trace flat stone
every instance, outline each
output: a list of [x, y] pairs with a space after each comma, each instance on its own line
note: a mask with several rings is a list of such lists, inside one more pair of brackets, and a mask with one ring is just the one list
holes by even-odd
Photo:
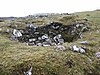
[[47, 42], [43, 42], [43, 44], [42, 42], [43, 46], [51, 46], [51, 44]]
[[89, 42], [87, 41], [83, 41], [79, 43], [85, 45], [89, 44]]
[[75, 45], [73, 45], [72, 48], [73, 51], [78, 52], [79, 52], [79, 48]]

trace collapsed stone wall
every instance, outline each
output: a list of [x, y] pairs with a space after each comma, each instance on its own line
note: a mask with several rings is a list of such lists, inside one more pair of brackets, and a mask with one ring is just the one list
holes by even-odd
[[29, 44], [36, 45], [38, 43], [42, 45], [44, 42], [50, 45], [54, 44], [52, 43], [59, 44], [63, 44], [65, 42], [71, 42], [76, 40], [80, 38], [82, 38], [82, 33], [89, 30], [89, 24], [87, 23], [76, 23], [72, 25], [64, 25], [61, 23], [55, 22], [53, 22], [45, 26], [40, 26], [40, 27], [32, 25], [32, 24], [26, 27], [26, 29], [22, 30], [21, 31], [22, 36], [16, 38], [21, 42], [27, 42]]

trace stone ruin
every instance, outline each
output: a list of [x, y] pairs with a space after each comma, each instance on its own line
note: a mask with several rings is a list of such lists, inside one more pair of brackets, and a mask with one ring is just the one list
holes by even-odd
[[72, 42], [78, 39], [83, 37], [82, 34], [84, 32], [88, 31], [89, 29], [89, 24], [87, 23], [77, 23], [70, 25], [64, 25], [61, 23], [57, 22], [53, 22], [49, 24], [44, 26], [39, 26], [41, 27], [32, 24], [28, 24], [26, 28], [27, 29], [20, 30], [14, 29], [13, 31], [13, 35], [11, 37], [12, 40], [17, 40], [21, 42], [25, 42], [29, 45], [34, 46], [48, 46], [61, 45], [66, 42]]

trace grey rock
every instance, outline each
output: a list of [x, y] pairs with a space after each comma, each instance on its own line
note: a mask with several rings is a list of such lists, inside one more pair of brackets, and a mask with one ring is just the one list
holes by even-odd
[[33, 24], [27, 24], [27, 27], [31, 27], [29, 28], [33, 27]]
[[35, 43], [33, 42], [31, 43], [25, 43], [29, 46], [35, 46]]
[[86, 53], [85, 49], [81, 47], [79, 47], [75, 45], [71, 46], [70, 45], [70, 49], [74, 51], [75, 52]]
[[86, 53], [85, 49], [84, 49], [80, 47], [79, 48], [79, 52], [82, 53]]
[[[44, 26], [36, 26], [31, 23], [27, 24], [27, 25], [26, 29], [20, 30], [14, 29], [13, 31], [13, 35], [17, 38], [18, 38], [19, 41], [33, 43], [31, 42], [35, 42], [35, 46], [36, 44], [38, 47], [38, 44], [39, 43], [39, 47], [41, 42], [42, 45], [44, 41], [45, 42], [52, 46], [53, 46], [53, 42], [55, 45], [61, 45], [65, 42], [72, 42], [80, 38], [83, 38], [82, 31], [83, 33], [83, 30], [87, 28], [87, 25], [84, 23], [77, 23], [70, 25], [64, 25], [61, 23], [57, 22], [53, 22], [49, 24]], [[75, 52], [75, 50], [77, 51], [78, 49], [74, 49]], [[36, 40], [32, 40], [34, 39], [32, 38], [36, 39]], [[39, 41], [38, 42], [37, 44], [37, 42], [35, 41]], [[75, 46], [72, 47], [75, 48]]]
[[38, 46], [43, 46], [43, 44], [39, 42], [35, 44]]
[[22, 35], [22, 33], [18, 30], [14, 29], [13, 31], [13, 35], [16, 37], [21, 37]]
[[37, 40], [34, 38], [31, 39], [29, 39], [29, 42], [33, 42]]
[[45, 42], [44, 41], [42, 45], [45, 46], [51, 46], [49, 43]]
[[100, 52], [98, 52], [94, 54], [97, 56], [95, 57], [100, 58]]
[[41, 34], [39, 32], [35, 32], [34, 34]]
[[75, 45], [74, 45], [70, 47], [73, 51], [78, 52], [79, 52], [79, 48]]
[[54, 37], [54, 41], [58, 44], [63, 44], [64, 43], [64, 39], [63, 39], [61, 34], [59, 34]]
[[40, 38], [44, 39], [48, 39], [49, 38], [47, 34], [45, 34]]
[[17, 39], [13, 34], [10, 38], [10, 40], [14, 40], [17, 41]]

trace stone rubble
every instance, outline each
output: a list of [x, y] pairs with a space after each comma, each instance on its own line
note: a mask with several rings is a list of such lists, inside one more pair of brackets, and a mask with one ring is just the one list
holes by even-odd
[[87, 41], [83, 41], [81, 42], [80, 43], [80, 44], [85, 45], [89, 44], [89, 42]]
[[77, 45], [72, 45], [74, 46], [70, 46], [70, 49], [75, 52], [79, 52], [83, 54], [87, 52], [86, 51], [84, 48], [76, 46]]
[[14, 28], [13, 33], [11, 37], [13, 40], [17, 40], [21, 42], [25, 42], [29, 44], [27, 45], [40, 46], [53, 46], [55, 42], [56, 45], [61, 45], [66, 42], [71, 42], [76, 40], [82, 37], [82, 34], [83, 32], [88, 30], [89, 29], [88, 24], [82, 23], [75, 24], [71, 25], [66, 25], [68, 26], [61, 24], [63, 23], [53, 22], [49, 24], [44, 26], [39, 26], [41, 27], [31, 24], [32, 23], [28, 24], [27, 25], [26, 29], [20, 30], [15, 29]]
[[18, 30], [14, 29], [13, 31], [13, 35], [17, 38], [18, 37], [22, 37], [22, 33]]

